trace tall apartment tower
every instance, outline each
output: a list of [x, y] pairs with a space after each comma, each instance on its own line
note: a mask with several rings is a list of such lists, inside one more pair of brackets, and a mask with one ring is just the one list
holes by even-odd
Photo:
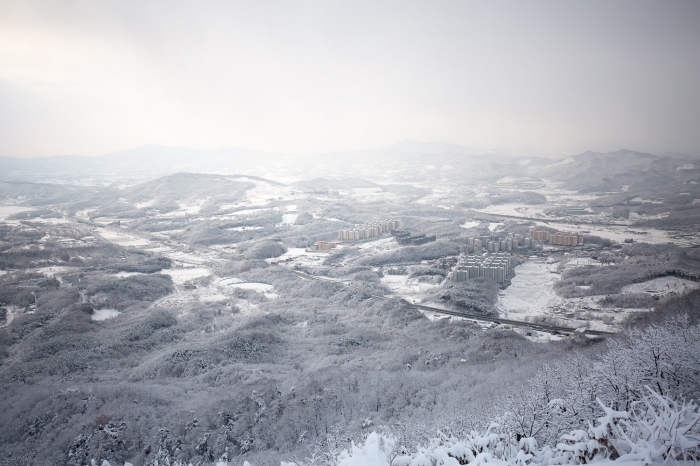
[[544, 230], [533, 230], [529, 233], [531, 233], [531, 238], [540, 241], [544, 242], [549, 240], [550, 239], [550, 235], [548, 231]]

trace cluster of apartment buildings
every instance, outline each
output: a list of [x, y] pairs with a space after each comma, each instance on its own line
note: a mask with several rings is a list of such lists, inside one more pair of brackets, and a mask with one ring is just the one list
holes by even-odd
[[557, 232], [553, 234], [545, 230], [531, 230], [531, 238], [540, 241], [544, 242], [548, 241], [551, 245], [572, 246], [576, 246], [584, 243], [584, 236], [578, 233], [566, 232]]
[[510, 254], [503, 252], [499, 252], [485, 257], [481, 256], [463, 256], [448, 276], [448, 280], [453, 283], [462, 282], [472, 278], [485, 277], [490, 278], [499, 283], [503, 283], [507, 278], [511, 271], [511, 259]]
[[483, 235], [479, 237], [471, 237], [467, 238], [467, 244], [460, 246], [460, 254], [465, 255], [471, 254], [480, 255], [486, 252], [490, 253], [505, 252], [527, 252], [527, 250], [537, 247], [540, 244], [532, 238], [519, 235], [510, 235], [503, 237], [499, 237], [491, 235]]
[[386, 220], [358, 225], [350, 229], [342, 229], [338, 231], [338, 241], [356, 241], [378, 237], [385, 233], [389, 233], [399, 228], [399, 221], [395, 219]]

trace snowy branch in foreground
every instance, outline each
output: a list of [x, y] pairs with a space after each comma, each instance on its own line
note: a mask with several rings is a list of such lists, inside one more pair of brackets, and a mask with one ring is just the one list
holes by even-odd
[[616, 411], [600, 403], [605, 415], [599, 419], [596, 426], [589, 424], [588, 430], [575, 430], [561, 437], [561, 441], [554, 449], [547, 446], [540, 448], [534, 438], [522, 438], [518, 441], [514, 434], [504, 431], [499, 424], [494, 424], [484, 433], [473, 433], [464, 439], [442, 436], [432, 439], [427, 446], [413, 448], [406, 454], [407, 449], [399, 445], [395, 436], [373, 432], [362, 445], [353, 445], [335, 457], [320, 461], [316, 458], [295, 463], [282, 463], [282, 466], [395, 466], [480, 465], [485, 464], [501, 466], [509, 465], [522, 466], [609, 463], [640, 466], [677, 460], [700, 461], [700, 409], [693, 401], [680, 403], [647, 388], [649, 394], [635, 404], [630, 411]]

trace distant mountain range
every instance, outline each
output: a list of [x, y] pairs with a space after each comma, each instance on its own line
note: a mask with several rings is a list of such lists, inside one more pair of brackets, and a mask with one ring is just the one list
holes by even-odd
[[655, 155], [626, 150], [607, 153], [587, 152], [570, 157], [519, 157], [469, 149], [460, 145], [437, 142], [406, 141], [383, 148], [342, 153], [311, 154], [268, 152], [237, 148], [214, 150], [201, 150], [184, 147], [146, 146], [94, 157], [80, 156], [56, 156], [25, 159], [10, 157], [0, 157], [0, 179], [10, 180], [15, 179], [42, 181], [84, 181], [91, 178], [110, 179], [130, 178], [141, 179], [183, 172], [235, 174], [276, 173], [288, 175], [298, 180], [332, 177], [376, 178], [377, 174], [393, 173], [394, 178], [404, 177], [408, 180], [458, 178], [468, 183], [477, 180], [494, 181], [504, 176], [546, 178], [565, 182], [576, 189], [591, 190], [609, 190], [626, 183], [625, 178], [645, 173], [672, 173], [700, 163], [700, 158], [676, 153]]

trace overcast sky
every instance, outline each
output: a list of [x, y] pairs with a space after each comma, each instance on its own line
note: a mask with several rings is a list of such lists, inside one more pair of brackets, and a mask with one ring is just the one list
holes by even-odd
[[485, 1], [243, 1], [70, 1], [42, 2], [0, 0], [0, 155], [29, 156], [63, 154], [96, 155], [147, 144], [180, 145], [203, 149], [239, 146], [253, 149], [314, 152], [374, 148], [409, 139], [456, 143], [472, 148], [527, 154], [575, 153], [589, 149], [603, 151], [625, 148], [656, 153], [670, 151], [700, 154], [700, 2], [586, 1], [515, 2]]

